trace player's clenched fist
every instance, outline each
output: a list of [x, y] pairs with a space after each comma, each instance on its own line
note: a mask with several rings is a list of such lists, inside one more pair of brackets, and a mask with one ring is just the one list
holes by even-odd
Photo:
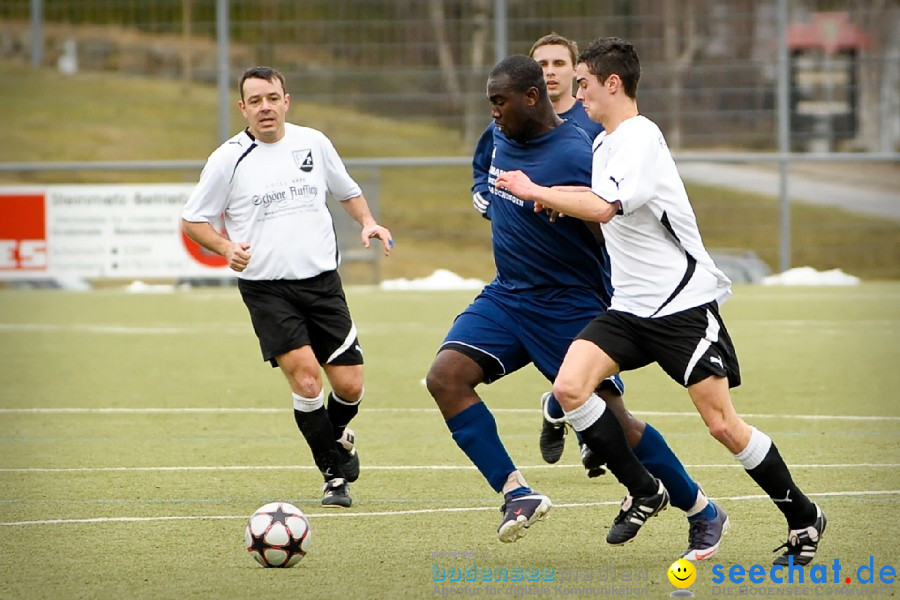
[[231, 244], [226, 252], [225, 258], [227, 259], [229, 267], [236, 272], [242, 272], [247, 266], [251, 257], [250, 244], [245, 242], [237, 242]]

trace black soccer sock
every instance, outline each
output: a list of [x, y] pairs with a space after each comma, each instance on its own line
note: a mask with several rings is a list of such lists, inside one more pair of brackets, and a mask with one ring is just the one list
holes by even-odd
[[817, 514], [815, 506], [802, 492], [794, 482], [787, 466], [774, 443], [768, 436], [754, 428], [750, 441], [745, 449], [736, 456], [752, 479], [763, 489], [785, 516], [790, 529], [796, 529], [808, 526], [815, 521]]
[[344, 474], [340, 465], [340, 461], [333, 435], [333, 430], [325, 406], [321, 406], [312, 412], [305, 412], [295, 409], [294, 414], [295, 420], [312, 453], [313, 459], [326, 481], [339, 477], [344, 479]]
[[567, 418], [591, 450], [599, 455], [613, 474], [628, 490], [629, 494], [635, 497], [655, 495], [660, 485], [635, 456], [627, 441], [623, 428], [611, 410], [605, 410], [605, 403], [597, 395], [592, 395], [584, 405], [566, 414]]
[[344, 430], [351, 420], [357, 415], [362, 398], [362, 395], [356, 402], [352, 403], [338, 397], [333, 391], [329, 393], [327, 403], [327, 411], [333, 430], [335, 440], [340, 439], [343, 434]]

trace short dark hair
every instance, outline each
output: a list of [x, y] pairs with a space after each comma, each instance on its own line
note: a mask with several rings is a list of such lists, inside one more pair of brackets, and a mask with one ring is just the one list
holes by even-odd
[[547, 96], [547, 90], [543, 75], [543, 70], [535, 60], [525, 55], [517, 54], [505, 58], [495, 65], [488, 76], [493, 79], [503, 76], [508, 77], [511, 89], [522, 94], [532, 87], [538, 88], [539, 96]]
[[577, 62], [586, 64], [590, 73], [597, 77], [600, 82], [604, 82], [610, 75], [615, 74], [622, 80], [624, 91], [631, 98], [635, 98], [641, 73], [639, 58], [632, 44], [625, 40], [615, 37], [606, 37], [596, 39], [584, 50], [578, 55]]
[[554, 32], [541, 37], [534, 43], [529, 52], [529, 56], [533, 58], [535, 51], [542, 46], [551, 45], [557, 45], [566, 47], [569, 52], [573, 66], [574, 66], [578, 52], [578, 47], [577, 43]]
[[284, 76], [278, 71], [270, 67], [262, 66], [255, 66], [245, 70], [239, 81], [239, 93], [242, 101], [244, 101], [243, 90], [243, 85], [247, 79], [262, 79], [269, 82], [280, 81], [282, 88], [286, 93]]

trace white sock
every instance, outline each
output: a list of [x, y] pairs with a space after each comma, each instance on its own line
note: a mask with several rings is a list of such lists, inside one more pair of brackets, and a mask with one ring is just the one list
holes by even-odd
[[315, 398], [307, 398], [292, 392], [293, 405], [295, 410], [306, 413], [312, 412], [324, 406], [324, 390], [323, 388]]
[[749, 441], [746, 447], [740, 453], [733, 455], [742, 465], [748, 471], [758, 467], [768, 453], [772, 445], [772, 440], [764, 433], [752, 426], [752, 433]]
[[585, 403], [570, 412], [565, 412], [565, 417], [573, 428], [577, 431], [583, 431], [597, 421], [602, 415], [606, 408], [606, 404], [596, 393], [592, 393]]
[[516, 470], [509, 475], [501, 491], [505, 494], [520, 487], [528, 487], [527, 483], [520, 471]]
[[358, 405], [363, 398], [365, 391], [364, 387], [360, 394], [359, 398], [354, 402], [349, 401], [344, 399], [339, 396], [332, 390], [331, 395], [337, 403], [349, 406]]
[[703, 492], [702, 489], [698, 489], [696, 500], [694, 504], [690, 509], [686, 511], [686, 516], [690, 517], [700, 513], [709, 505], [709, 501]]

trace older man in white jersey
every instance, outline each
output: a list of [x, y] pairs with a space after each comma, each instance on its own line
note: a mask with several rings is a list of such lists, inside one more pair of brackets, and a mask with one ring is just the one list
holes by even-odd
[[[388, 255], [394, 242], [389, 231], [376, 222], [358, 185], [350, 176], [330, 140], [318, 130], [285, 123], [291, 96], [285, 92], [284, 76], [269, 67], [256, 67], [246, 70], [239, 81], [240, 108], [249, 126], [220, 146], [210, 156], [181, 216], [184, 233], [203, 247], [226, 258], [231, 269], [237, 272], [239, 290], [250, 314], [264, 360], [281, 368], [291, 388], [295, 421], [312, 452], [313, 459], [325, 479], [322, 505], [328, 507], [350, 507], [349, 482], [355, 481], [360, 471], [354, 433], [346, 426], [357, 413], [364, 389], [362, 353], [337, 270], [341, 256], [326, 198], [329, 191], [361, 228], [361, 243], [368, 248], [373, 237], [381, 240]], [[220, 234], [211, 224], [224, 213], [227, 236]], [[326, 409], [321, 371], [332, 385]]]

